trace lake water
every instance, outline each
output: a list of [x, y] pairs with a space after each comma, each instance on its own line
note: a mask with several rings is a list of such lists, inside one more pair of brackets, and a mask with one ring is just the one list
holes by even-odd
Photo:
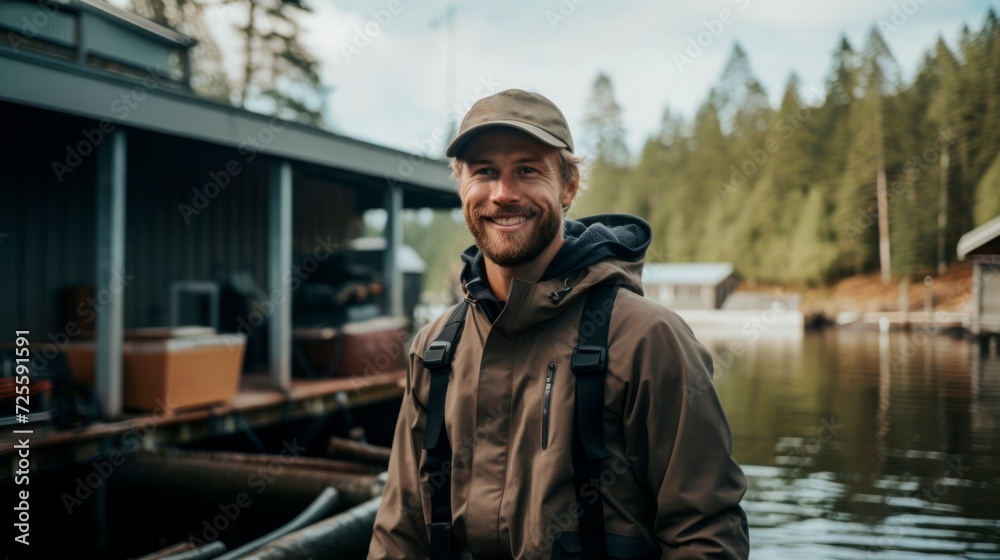
[[887, 559], [1000, 558], [1000, 360], [980, 354], [970, 342], [946, 336], [928, 336], [920, 331], [884, 334], [831, 329], [823, 332], [748, 340], [737, 332], [730, 336], [697, 333], [716, 357], [716, 385], [734, 431], [734, 453], [748, 477], [749, 489], [744, 504], [751, 524], [752, 559]]

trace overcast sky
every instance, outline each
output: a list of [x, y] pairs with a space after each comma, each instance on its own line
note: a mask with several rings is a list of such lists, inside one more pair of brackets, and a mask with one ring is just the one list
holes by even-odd
[[[665, 106], [690, 119], [719, 77], [735, 41], [748, 52], [752, 68], [776, 105], [791, 71], [799, 73], [807, 101], [810, 87], [822, 88], [839, 35], [845, 34], [857, 50], [861, 48], [870, 27], [882, 24], [888, 43], [908, 80], [912, 76], [922, 55], [941, 35], [954, 46], [963, 23], [978, 31], [992, 2], [980, 0], [850, 0], [811, 2], [788, 0], [704, 0], [611, 2], [606, 0], [516, 0], [501, 2], [464, 2], [396, 0], [308, 0], [315, 12], [303, 21], [303, 41], [321, 61], [323, 80], [334, 88], [329, 100], [331, 122], [338, 133], [412, 152], [440, 155], [451, 106], [466, 108], [478, 95], [512, 87], [537, 91], [553, 100], [565, 112], [575, 136], [579, 139], [585, 104], [595, 77], [602, 71], [611, 77], [624, 116], [628, 146], [635, 154], [647, 137], [657, 131]], [[224, 23], [242, 19], [232, 10], [211, 15], [223, 49], [230, 41]], [[455, 6], [452, 38], [444, 21], [450, 3]], [[454, 86], [448, 88], [450, 64]]]

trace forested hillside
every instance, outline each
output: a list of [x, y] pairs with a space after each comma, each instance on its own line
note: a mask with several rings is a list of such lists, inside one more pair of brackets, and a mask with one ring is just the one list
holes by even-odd
[[660, 134], [648, 140], [641, 153], [630, 158], [621, 139], [621, 108], [615, 101], [610, 79], [602, 74], [593, 85], [585, 134], [593, 166], [590, 190], [579, 198], [570, 214], [577, 216], [609, 211], [633, 213], [645, 217], [655, 228], [650, 260], [689, 261], [732, 261], [744, 278], [783, 283], [814, 284], [859, 273], [881, 271], [884, 281], [919, 272], [943, 271], [954, 258], [956, 240], [963, 233], [1000, 213], [1000, 39], [997, 15], [991, 9], [979, 31], [965, 28], [953, 45], [941, 38], [924, 57], [910, 82], [901, 80], [899, 67], [879, 29], [875, 26], [859, 49], [843, 38], [834, 50], [825, 89], [803, 90], [794, 74], [789, 79], [778, 107], [770, 106], [766, 93], [752, 71], [749, 55], [737, 44], [721, 77], [691, 123], [665, 109]]

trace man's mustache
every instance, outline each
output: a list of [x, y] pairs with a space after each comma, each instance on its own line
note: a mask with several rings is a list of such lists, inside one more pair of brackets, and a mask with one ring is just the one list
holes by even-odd
[[531, 208], [520, 206], [509, 206], [487, 212], [481, 211], [473, 211], [473, 216], [478, 219], [493, 219], [500, 216], [506, 216], [517, 215], [521, 216], [532, 217], [534, 213]]

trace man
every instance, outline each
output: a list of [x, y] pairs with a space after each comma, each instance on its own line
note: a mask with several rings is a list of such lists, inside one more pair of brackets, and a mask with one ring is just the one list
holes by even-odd
[[531, 92], [507, 90], [480, 100], [470, 109], [449, 149], [465, 219], [477, 243], [463, 253], [465, 301], [418, 332], [411, 348], [406, 389], [395, 433], [387, 481], [370, 546], [369, 559], [449, 557], [477, 558], [747, 558], [749, 542], [746, 517], [739, 504], [747, 488], [743, 474], [731, 455], [731, 430], [711, 381], [712, 357], [676, 314], [642, 297], [641, 268], [652, 231], [644, 221], [628, 215], [603, 215], [570, 222], [563, 217], [579, 190], [579, 163], [564, 116], [550, 100]]

